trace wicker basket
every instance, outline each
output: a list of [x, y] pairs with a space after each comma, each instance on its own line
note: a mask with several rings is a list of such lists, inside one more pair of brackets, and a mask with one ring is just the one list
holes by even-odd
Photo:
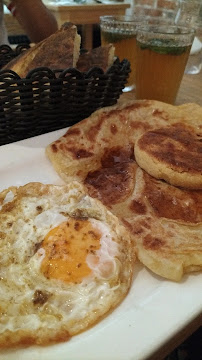
[[[98, 67], [93, 67], [87, 73], [82, 73], [75, 68], [53, 71], [46, 67], [37, 68], [29, 72], [26, 78], [21, 78], [14, 72], [10, 70], [0, 70], [0, 145], [16, 141], [73, 125], [88, 116], [97, 109], [105, 106], [109, 106], [116, 103], [126, 83], [130, 70], [130, 64], [126, 59], [121, 62], [117, 58], [112, 66], [104, 73], [102, 69]], [[4, 45], [0, 47], [0, 67], [19, 54], [29, 46], [18, 45], [16, 49], [12, 50], [9, 46]]]

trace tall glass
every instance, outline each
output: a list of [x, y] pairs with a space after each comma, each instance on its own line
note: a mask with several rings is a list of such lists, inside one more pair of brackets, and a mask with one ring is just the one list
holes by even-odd
[[202, 7], [202, 1], [200, 0], [181, 0], [177, 2], [177, 7], [178, 7], [175, 19], [175, 23], [180, 24], [185, 24], [194, 27], [196, 27], [199, 20], [199, 17], [200, 11]]
[[137, 18], [129, 16], [100, 16], [101, 40], [102, 47], [110, 43], [114, 44], [115, 50], [115, 54], [121, 61], [125, 58], [129, 60], [131, 67], [131, 72], [128, 81], [124, 90], [122, 91], [129, 91], [133, 89], [135, 83], [136, 61], [136, 33], [137, 25], [140, 24], [141, 18]]
[[139, 26], [137, 31], [136, 54], [136, 99], [152, 99], [174, 104], [186, 66], [195, 33], [195, 30], [189, 27], [173, 25], [153, 25], [148, 24]]
[[175, 20], [175, 23], [180, 24], [182, 23], [190, 26], [195, 28], [196, 30], [195, 38], [193, 44], [188, 61], [185, 71], [185, 73], [190, 74], [196, 74], [200, 72], [202, 68], [202, 0], [179, 0], [178, 3], [178, 9]]

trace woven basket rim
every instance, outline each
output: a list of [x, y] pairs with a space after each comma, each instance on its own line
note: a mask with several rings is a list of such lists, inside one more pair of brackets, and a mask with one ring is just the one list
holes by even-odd
[[130, 70], [130, 62], [126, 59], [121, 61], [117, 57], [113, 64], [105, 71], [99, 67], [93, 67], [86, 72], [82, 72], [75, 68], [60, 69], [54, 70], [47, 67], [38, 67], [30, 71], [26, 76], [21, 78], [17, 73], [11, 70], [4, 69], [0, 70], [0, 145], [20, 140], [70, 126], [91, 115], [91, 113], [100, 108], [107, 106], [115, 105], [126, 83]]

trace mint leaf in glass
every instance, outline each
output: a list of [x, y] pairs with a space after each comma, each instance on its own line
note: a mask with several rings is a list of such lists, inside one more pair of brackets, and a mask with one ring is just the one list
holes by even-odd
[[115, 43], [122, 40], [132, 38], [134, 37], [134, 34], [130, 34], [118, 32], [106, 32], [102, 31], [102, 35], [105, 41], [109, 43]]
[[177, 42], [175, 40], [163, 39], [156, 39], [155, 38], [148, 40], [147, 44], [142, 42], [138, 41], [137, 40], [137, 44], [142, 50], [147, 49], [156, 52], [160, 54], [181, 55], [183, 53], [187, 50], [188, 46], [179, 46]]

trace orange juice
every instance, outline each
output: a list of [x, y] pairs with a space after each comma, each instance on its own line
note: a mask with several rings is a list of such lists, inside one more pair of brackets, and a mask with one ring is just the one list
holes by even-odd
[[130, 35], [119, 32], [117, 32], [101, 31], [101, 42], [103, 47], [109, 43], [111, 43], [114, 45], [115, 49], [115, 55], [122, 61], [124, 58], [129, 60], [131, 66], [131, 70], [128, 81], [126, 86], [131, 90], [134, 86], [135, 80], [136, 58], [136, 38], [135, 34]]
[[163, 39], [154, 39], [146, 43], [137, 42], [137, 63], [138, 71], [136, 77], [136, 99], [149, 99], [158, 100], [173, 104], [175, 100], [184, 72], [190, 51], [191, 45], [183, 46], [178, 46], [173, 43]]

